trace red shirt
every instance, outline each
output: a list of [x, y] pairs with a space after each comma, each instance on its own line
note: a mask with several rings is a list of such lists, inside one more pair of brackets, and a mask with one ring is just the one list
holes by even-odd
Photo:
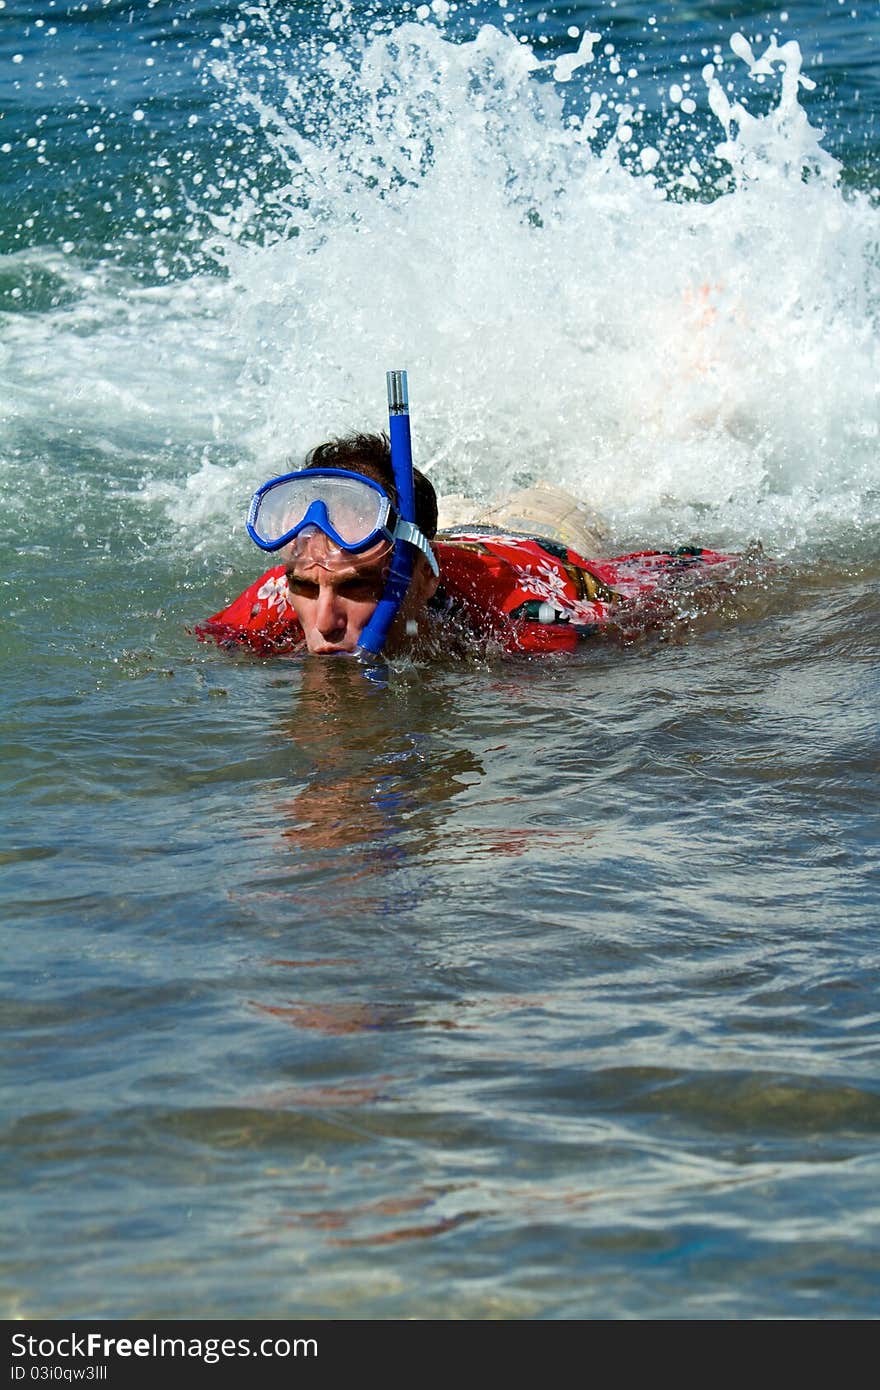
[[[603, 560], [589, 560], [554, 542], [475, 529], [432, 541], [441, 570], [441, 599], [463, 616], [476, 635], [494, 638], [509, 652], [570, 651], [582, 640], [619, 621], [628, 612], [659, 604], [686, 580], [702, 577], [701, 572], [735, 562], [738, 557], [689, 546], [670, 551], [645, 551]], [[225, 646], [246, 646], [261, 656], [294, 652], [305, 640], [288, 595], [284, 564], [269, 569], [227, 607], [195, 627], [199, 639], [210, 638]]]

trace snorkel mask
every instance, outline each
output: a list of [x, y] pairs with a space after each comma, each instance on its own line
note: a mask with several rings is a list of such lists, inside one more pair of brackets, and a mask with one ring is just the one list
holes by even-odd
[[327, 468], [301, 470], [272, 479], [257, 490], [252, 500], [247, 521], [248, 534], [260, 548], [272, 552], [284, 546], [307, 548], [311, 560], [329, 570], [349, 564], [354, 557], [376, 559], [392, 553], [383, 592], [354, 653], [367, 661], [381, 653], [390, 628], [406, 596], [412, 576], [414, 561], [412, 547], [423, 553], [437, 576], [438, 564], [428, 541], [415, 522], [415, 501], [406, 371], [387, 372], [391, 464], [397, 496], [396, 508], [381, 485], [365, 475], [346, 470]]

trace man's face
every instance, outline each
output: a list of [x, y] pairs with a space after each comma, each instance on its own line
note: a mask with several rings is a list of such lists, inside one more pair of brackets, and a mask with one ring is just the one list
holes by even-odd
[[[291, 602], [304, 633], [308, 652], [315, 654], [350, 653], [354, 651], [384, 590], [391, 562], [392, 548], [383, 542], [360, 555], [343, 555], [334, 547], [333, 562], [328, 564], [328, 545], [325, 537], [319, 533], [311, 535], [288, 563], [286, 571]], [[424, 561], [418, 556], [410, 590], [393, 626], [386, 648], [393, 651], [409, 617], [421, 609], [436, 586], [433, 576]]]
[[345, 555], [334, 547], [334, 563], [327, 564], [329, 547], [322, 534], [313, 534], [286, 566], [291, 601], [304, 632], [309, 653], [320, 654], [354, 651], [384, 589], [391, 554], [390, 547], [384, 544], [360, 555]]

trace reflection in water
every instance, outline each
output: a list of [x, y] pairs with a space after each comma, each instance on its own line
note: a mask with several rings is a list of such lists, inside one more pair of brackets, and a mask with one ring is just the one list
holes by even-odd
[[448, 729], [456, 727], [449, 685], [399, 683], [385, 687], [369, 681], [355, 661], [324, 659], [304, 661], [296, 711], [282, 731], [310, 759], [313, 769], [305, 787], [291, 800], [282, 802], [279, 809], [289, 822], [284, 833], [295, 849], [307, 853], [311, 871], [325, 869], [350, 881], [386, 872], [394, 864], [412, 859], [433, 842], [432, 826], [441, 807], [463, 789], [462, 777], [482, 776], [482, 765], [469, 750], [441, 746]]
[[444, 1234], [465, 1224], [481, 1219], [486, 1214], [481, 1211], [463, 1212], [463, 1213], [422, 1225], [398, 1228], [360, 1237], [338, 1238], [332, 1243], [341, 1247], [372, 1246], [394, 1244], [415, 1239], [420, 1240]]
[[[439, 1186], [419, 1184], [413, 1192], [375, 1200], [353, 1202], [345, 1206], [305, 1209], [273, 1223], [273, 1228], [254, 1233], [265, 1239], [279, 1239], [282, 1232], [291, 1233], [303, 1227], [322, 1233], [329, 1247], [381, 1246], [435, 1237], [484, 1217], [488, 1211], [472, 1208], [447, 1212], [443, 1208], [484, 1194], [479, 1192], [479, 1185], [472, 1182], [457, 1182]], [[396, 1219], [416, 1212], [421, 1218], [417, 1224], [397, 1224]], [[341, 1234], [354, 1228], [355, 1234]]]
[[[443, 680], [422, 683], [413, 669], [395, 673], [383, 684], [366, 679], [363, 669], [351, 659], [304, 659], [294, 712], [282, 725], [283, 736], [295, 744], [309, 771], [296, 794], [276, 805], [283, 838], [294, 868], [270, 894], [313, 923], [317, 904], [319, 927], [326, 910], [329, 925], [347, 918], [373, 960], [377, 931], [385, 937], [414, 916], [436, 893], [434, 862], [451, 799], [484, 774], [481, 763], [471, 751], [454, 746], [450, 733], [457, 725], [452, 689]], [[317, 1031], [331, 1037], [404, 1028], [457, 1027], [451, 1019], [426, 1018], [423, 1003], [387, 1003], [382, 983], [370, 984], [366, 958], [331, 961], [305, 955], [302, 960], [279, 959], [272, 962], [282, 973], [282, 997], [250, 999], [251, 1008], [300, 1030]], [[335, 964], [329, 977], [324, 971], [290, 974], [290, 967]], [[291, 978], [306, 997], [289, 997]]]
[[448, 1019], [431, 1018], [427, 1020], [419, 1015], [423, 1012], [417, 1006], [395, 1005], [384, 1003], [358, 1003], [341, 1001], [317, 1005], [303, 1004], [290, 1004], [282, 1006], [256, 1005], [261, 1011], [283, 1020], [300, 1029], [317, 1030], [328, 1035], [341, 1035], [376, 1030], [422, 1027], [456, 1029], [459, 1025]]

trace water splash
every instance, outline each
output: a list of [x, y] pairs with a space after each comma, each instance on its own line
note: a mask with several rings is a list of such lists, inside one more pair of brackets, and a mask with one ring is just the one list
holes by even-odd
[[[226, 218], [219, 252], [239, 293], [236, 333], [251, 346], [251, 379], [264, 398], [264, 419], [252, 442], [270, 466], [327, 432], [376, 419], [375, 377], [383, 361], [407, 360], [417, 392], [420, 453], [439, 485], [488, 495], [547, 474], [588, 498], [630, 534], [701, 528], [730, 537], [770, 530], [772, 540], [806, 541], [871, 485], [875, 466], [877, 350], [877, 219], [866, 199], [842, 197], [837, 167], [797, 99], [806, 80], [797, 43], [770, 43], [758, 58], [738, 33], [730, 41], [753, 81], [778, 83], [779, 95], [762, 116], [727, 98], [718, 61], [704, 70], [709, 105], [726, 138], [683, 173], [669, 158], [671, 127], [682, 145], [681, 101], [664, 136], [639, 137], [645, 118], [633, 100], [608, 101], [591, 70], [597, 36], [589, 32], [565, 55], [543, 60], [508, 34], [484, 24], [470, 41], [454, 43], [434, 24], [406, 23], [321, 57], [313, 74], [290, 82], [278, 108], [243, 78], [234, 45], [214, 72], [290, 162], [291, 180], [273, 195], [270, 234], [261, 210], [246, 199]], [[324, 103], [317, 130], [305, 136], [318, 83]], [[692, 150], [705, 126], [694, 116], [690, 122]]]
[[[113, 396], [120, 361], [139, 362], [113, 407], [142, 439], [152, 467], [141, 499], [167, 509], [187, 544], [227, 545], [230, 509], [242, 511], [249, 488], [328, 433], [381, 425], [383, 370], [397, 362], [411, 371], [417, 454], [440, 488], [490, 496], [544, 476], [563, 484], [606, 513], [621, 538], [740, 543], [759, 535], [769, 548], [815, 547], [856, 526], [877, 534], [878, 216], [867, 196], [842, 192], [837, 169], [799, 101], [808, 84], [797, 43], [773, 41], [760, 53], [740, 34], [704, 68], [704, 97], [693, 84], [673, 83], [664, 113], [649, 110], [635, 67], [589, 31], [548, 52], [468, 13], [434, 7], [403, 22], [358, 18], [348, 3], [329, 7], [324, 28], [297, 39], [279, 5], [245, 7], [202, 68], [202, 82], [236, 138], [224, 141], [211, 169], [187, 176], [187, 245], [223, 271], [157, 285], [78, 286], [79, 301], [16, 323], [32, 390], [80, 400], [86, 421], [95, 379]], [[51, 379], [37, 364], [48, 329], [55, 345]], [[189, 464], [194, 434], [204, 451], [201, 465]]]

